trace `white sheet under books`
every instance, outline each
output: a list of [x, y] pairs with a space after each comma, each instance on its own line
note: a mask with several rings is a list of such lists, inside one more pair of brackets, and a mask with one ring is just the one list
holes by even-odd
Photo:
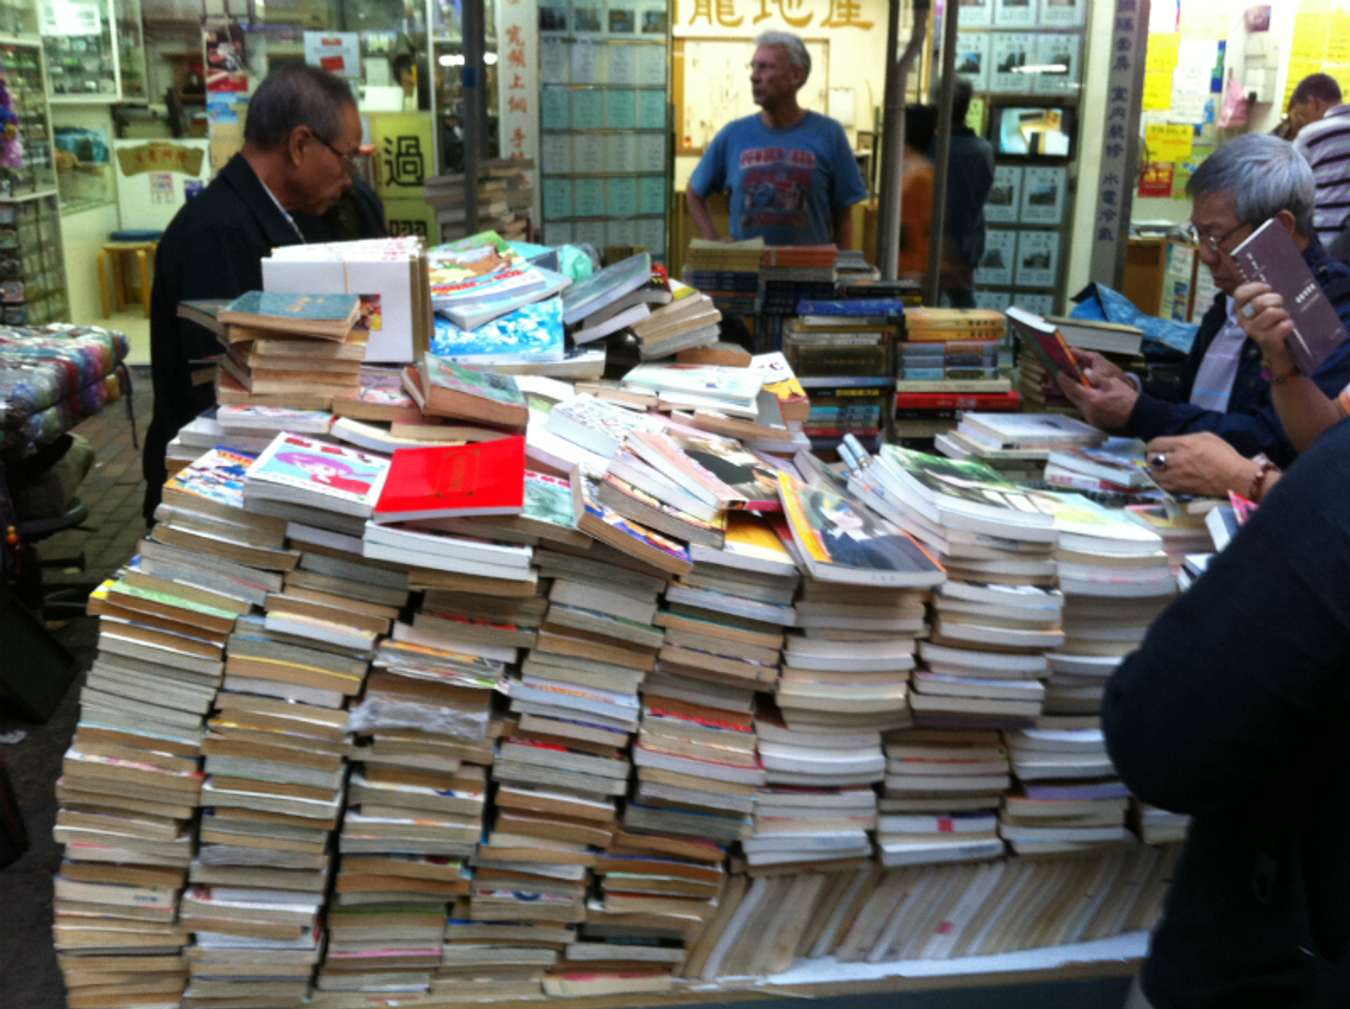
[[928, 960], [889, 961], [874, 963], [837, 961], [833, 956], [801, 960], [785, 971], [757, 978], [722, 978], [715, 982], [692, 985], [688, 990], [700, 991], [754, 990], [759, 992], [792, 995], [800, 986], [882, 980], [890, 978], [930, 978], [1012, 972], [1052, 970], [1083, 963], [1121, 964], [1140, 959], [1147, 953], [1148, 932], [1136, 931], [1105, 939], [984, 956]]

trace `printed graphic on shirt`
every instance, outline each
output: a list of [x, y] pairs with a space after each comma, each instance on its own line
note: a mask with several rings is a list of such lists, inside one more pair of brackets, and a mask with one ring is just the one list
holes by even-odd
[[744, 150], [739, 158], [744, 196], [740, 226], [742, 230], [783, 228], [804, 230], [809, 227], [807, 203], [812, 183], [812, 173], [816, 166], [816, 157], [812, 151], [800, 148], [764, 147]]

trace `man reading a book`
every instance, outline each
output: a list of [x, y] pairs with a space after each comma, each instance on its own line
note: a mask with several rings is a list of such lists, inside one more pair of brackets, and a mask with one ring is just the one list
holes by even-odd
[[[1268, 135], [1243, 135], [1222, 146], [1203, 163], [1187, 185], [1192, 200], [1191, 231], [1200, 256], [1221, 293], [1202, 321], [1183, 369], [1180, 397], [1139, 382], [1094, 352], [1074, 351], [1091, 387], [1085, 387], [1059, 375], [1060, 386], [1089, 422], [1108, 431], [1128, 433], [1146, 440], [1209, 432], [1249, 458], [1263, 455], [1279, 467], [1289, 464], [1296, 452], [1272, 402], [1272, 385], [1290, 380], [1288, 372], [1270, 369], [1259, 344], [1248, 337], [1239, 322], [1234, 294], [1243, 280], [1231, 251], [1271, 217], [1289, 231], [1309, 270], [1343, 322], [1350, 323], [1350, 267], [1327, 256], [1312, 230], [1313, 180], [1307, 164], [1288, 142]], [[1338, 345], [1309, 378], [1328, 396], [1335, 397], [1350, 379], [1350, 340]], [[1177, 491], [1195, 491], [1201, 488], [1174, 486]]]
[[361, 126], [353, 96], [345, 82], [321, 70], [301, 64], [287, 64], [264, 79], [249, 103], [243, 146], [202, 193], [185, 204], [170, 223], [158, 246], [150, 325], [154, 413], [144, 446], [143, 469], [147, 483], [143, 514], [151, 521], [166, 476], [165, 449], [178, 430], [215, 402], [212, 382], [194, 380], [194, 364], [221, 351], [214, 336], [207, 329], [177, 317], [178, 304], [186, 300], [229, 299], [262, 287], [261, 261], [274, 247], [303, 243], [307, 237], [293, 215], [322, 216], [352, 184], [351, 159], [361, 142]]
[[730, 191], [730, 232], [735, 240], [761, 237], [767, 245], [836, 245], [841, 249], [853, 247], [850, 206], [866, 198], [868, 192], [841, 124], [798, 105], [797, 94], [811, 73], [811, 58], [800, 37], [776, 30], [759, 35], [750, 68], [752, 97], [762, 111], [723, 126], [706, 150], [687, 186], [687, 203], [699, 234], [708, 241], [720, 239], [705, 200], [713, 192]]

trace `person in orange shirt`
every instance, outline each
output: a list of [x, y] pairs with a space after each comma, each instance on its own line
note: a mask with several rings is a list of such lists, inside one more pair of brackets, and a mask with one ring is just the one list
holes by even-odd
[[934, 166], [926, 152], [931, 148], [936, 126], [937, 110], [931, 105], [910, 104], [905, 109], [905, 145], [901, 186], [901, 222], [898, 273], [901, 278], [922, 280], [927, 268], [930, 246], [934, 188]]

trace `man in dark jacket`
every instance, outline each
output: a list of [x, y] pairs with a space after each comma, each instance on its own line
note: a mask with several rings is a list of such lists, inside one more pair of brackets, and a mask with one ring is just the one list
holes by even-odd
[[1130, 791], [1146, 802], [1194, 817], [1141, 978], [1143, 993], [1158, 1009], [1340, 1009], [1350, 1004], [1347, 970], [1330, 966], [1350, 949], [1350, 859], [1344, 850], [1350, 829], [1344, 738], [1350, 695], [1350, 600], [1343, 585], [1350, 566], [1350, 421], [1326, 431], [1277, 485], [1205, 574], [1155, 621], [1140, 649], [1127, 658], [1109, 680], [1103, 707], [1103, 728], [1110, 756]]
[[[1187, 190], [1193, 201], [1190, 227], [1200, 256], [1222, 294], [1203, 318], [1183, 371], [1182, 402], [1170, 401], [1093, 352], [1075, 352], [1092, 385], [1089, 389], [1060, 376], [1060, 387], [1092, 425], [1146, 439], [1211, 431], [1247, 457], [1262, 454], [1280, 467], [1290, 464], [1296, 454], [1275, 412], [1259, 346], [1247, 337], [1236, 319], [1232, 293], [1243, 281], [1231, 251], [1271, 217], [1289, 231], [1304, 260], [1344, 323], [1350, 324], [1350, 267], [1327, 256], [1312, 232], [1313, 180], [1307, 164], [1288, 142], [1269, 135], [1244, 135], [1226, 143], [1207, 159], [1189, 181]], [[1350, 382], [1350, 341], [1345, 341], [1310, 377], [1332, 399]]]
[[986, 239], [984, 208], [994, 178], [994, 158], [992, 146], [965, 124], [973, 93], [972, 83], [963, 78], [955, 83], [943, 250], [942, 289], [955, 308], [974, 308], [973, 273], [983, 255]]
[[147, 486], [143, 513], [151, 520], [165, 478], [164, 451], [178, 430], [214, 402], [214, 389], [209, 380], [194, 384], [192, 363], [219, 353], [219, 344], [208, 330], [176, 317], [177, 306], [182, 300], [231, 298], [262, 286], [260, 261], [275, 247], [306, 241], [291, 214], [322, 215], [351, 184], [350, 159], [361, 143], [361, 128], [355, 102], [347, 85], [334, 76], [306, 65], [288, 64], [263, 81], [249, 103], [243, 150], [229, 161], [209, 186], [180, 210], [163, 235], [158, 248], [151, 314], [151, 366], [155, 406], [142, 457]]

